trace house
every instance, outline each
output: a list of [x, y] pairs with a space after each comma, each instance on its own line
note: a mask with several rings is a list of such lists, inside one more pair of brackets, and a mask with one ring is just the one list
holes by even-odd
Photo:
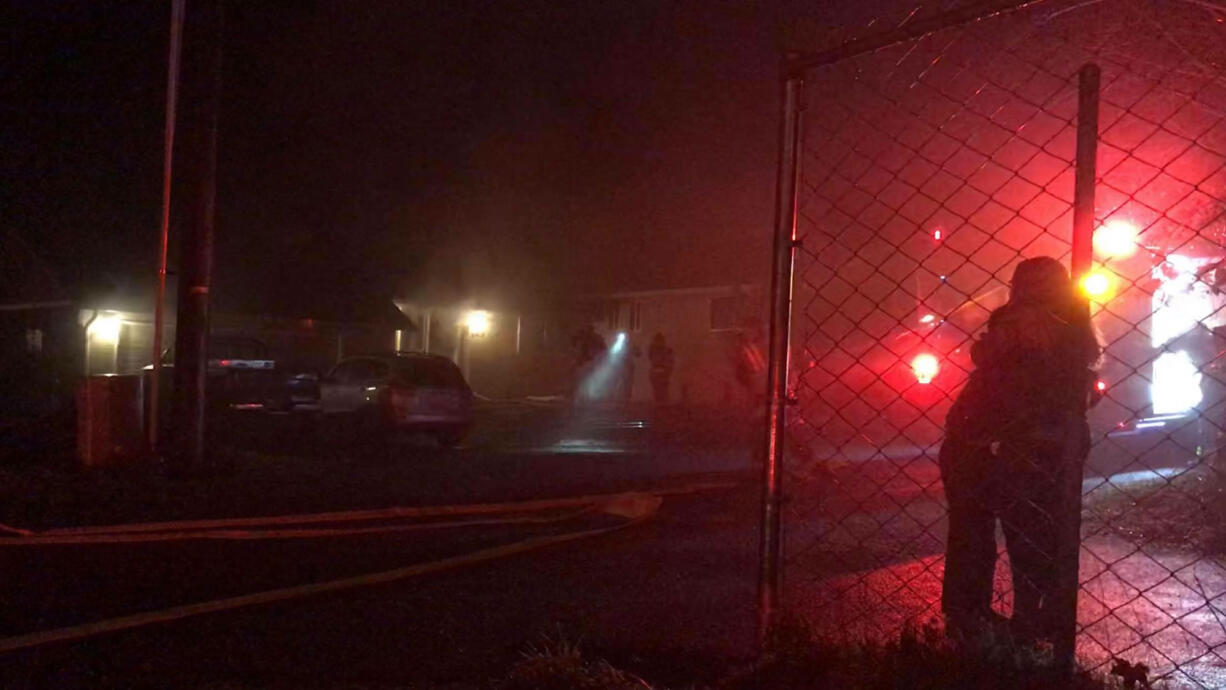
[[61, 429], [72, 424], [72, 408], [69, 404], [76, 381], [75, 373], [82, 371], [85, 352], [80, 328], [75, 321], [75, 300], [51, 269], [23, 239], [11, 232], [0, 232], [0, 396], [5, 412], [0, 421], [0, 435], [9, 451], [38, 436], [52, 435], [48, 427]]
[[[700, 287], [586, 294], [529, 307], [468, 300], [461, 303], [398, 303], [399, 308], [420, 328], [407, 336], [405, 349], [423, 350], [455, 358], [478, 395], [491, 398], [575, 395], [576, 382], [574, 334], [590, 324], [609, 348], [622, 336], [622, 345], [617, 348], [633, 363], [631, 399], [640, 403], [652, 400], [647, 352], [652, 337], [659, 332], [674, 351], [675, 366], [670, 383], [670, 400], [688, 405], [726, 405], [746, 397], [746, 393], [735, 379], [732, 358], [740, 334], [749, 325], [766, 326], [767, 293], [762, 286], [737, 284]], [[609, 380], [593, 388], [597, 398], [613, 399], [612, 371], [603, 374]], [[475, 333], [468, 320], [479, 314], [481, 328]]]
[[[416, 326], [392, 309], [389, 301], [389, 313], [384, 320], [365, 322], [326, 321], [316, 319], [218, 313], [210, 315], [210, 359], [266, 359], [276, 361], [278, 366], [304, 371], [324, 372], [345, 355], [393, 350]], [[151, 312], [92, 308], [78, 305], [76, 316], [84, 346], [83, 375], [137, 374], [153, 362], [154, 318]], [[175, 327], [173, 310], [168, 308], [163, 339], [163, 359], [168, 362], [173, 356]]]
[[580, 310], [608, 344], [624, 334], [626, 352], [634, 360], [631, 396], [632, 401], [648, 401], [652, 398], [647, 350], [652, 338], [659, 332], [673, 350], [675, 364], [670, 383], [670, 399], [683, 404], [702, 406], [735, 404], [747, 395], [735, 378], [734, 359], [740, 335], [747, 329], [765, 331], [767, 312], [767, 292], [762, 286], [750, 284], [635, 291], [583, 296], [579, 301]]
[[[103, 294], [86, 295], [74, 285], [70, 289], [27, 242], [10, 230], [0, 232], [0, 380], [0, 397], [7, 412], [0, 421], [0, 447], [47, 448], [46, 439], [66, 437], [70, 444], [76, 413], [73, 393], [86, 376], [138, 374], [153, 361], [152, 284], [143, 289], [116, 290]], [[257, 315], [214, 313], [210, 317], [211, 359], [268, 358], [295, 370], [324, 372], [345, 354], [397, 349], [418, 326], [398, 311], [389, 297], [380, 313], [364, 313], [366, 320], [349, 322]], [[174, 289], [168, 289], [163, 350], [165, 361], [172, 357], [174, 345]]]

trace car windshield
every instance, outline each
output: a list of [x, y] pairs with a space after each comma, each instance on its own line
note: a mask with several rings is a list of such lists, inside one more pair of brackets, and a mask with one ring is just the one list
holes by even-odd
[[406, 358], [397, 360], [394, 366], [394, 378], [399, 383], [424, 386], [452, 388], [462, 388], [466, 386], [462, 375], [458, 368], [446, 360]]

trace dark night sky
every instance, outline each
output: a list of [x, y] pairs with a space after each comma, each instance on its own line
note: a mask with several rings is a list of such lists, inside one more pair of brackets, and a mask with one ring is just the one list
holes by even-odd
[[[337, 317], [399, 285], [401, 290], [454, 287], [496, 295], [684, 286], [765, 279], [768, 265], [776, 130], [776, 64], [783, 11], [778, 3], [530, 0], [526, 2], [359, 0], [231, 1], [228, 8], [218, 202], [216, 309]], [[0, 4], [4, 57], [0, 65], [0, 223], [28, 240], [67, 277], [88, 283], [144, 286], [152, 279], [158, 224], [168, 2], [10, 1]]]

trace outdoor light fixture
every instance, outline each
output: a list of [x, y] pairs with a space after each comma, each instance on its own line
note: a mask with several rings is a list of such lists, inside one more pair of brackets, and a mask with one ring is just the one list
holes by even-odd
[[1137, 251], [1137, 228], [1133, 223], [1119, 218], [1108, 222], [1094, 231], [1093, 242], [1094, 247], [1102, 256], [1120, 259], [1132, 256]]
[[610, 352], [613, 354], [617, 354], [624, 350], [627, 339], [626, 333], [620, 331], [615, 337], [613, 344], [610, 348]]
[[88, 336], [96, 342], [102, 344], [117, 344], [119, 340], [122, 325], [122, 321], [118, 316], [112, 315], [98, 315], [89, 325], [87, 331]]
[[916, 356], [912, 362], [912, 369], [918, 383], [923, 384], [929, 384], [935, 377], [939, 371], [939, 363], [936, 357], [931, 354], [921, 354]]
[[473, 310], [466, 313], [463, 319], [462, 323], [466, 330], [467, 335], [475, 337], [485, 336], [490, 332], [492, 318], [488, 311], [480, 310]]

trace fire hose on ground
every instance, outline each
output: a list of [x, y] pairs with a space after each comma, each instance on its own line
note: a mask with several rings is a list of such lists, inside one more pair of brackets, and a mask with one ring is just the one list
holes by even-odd
[[[552, 535], [533, 537], [464, 554], [368, 574], [229, 597], [4, 638], [0, 638], [0, 654], [52, 643], [69, 642], [112, 632], [218, 612], [399, 581], [403, 579], [478, 564], [618, 531], [644, 522], [656, 514], [665, 496], [731, 488], [736, 484], [712, 482], [658, 490], [648, 493], [629, 493], [562, 498], [508, 503], [394, 508], [312, 514], [132, 524], [32, 531], [0, 524], [0, 532], [16, 536], [0, 538], [0, 547], [51, 545], [143, 543], [203, 539], [239, 540], [325, 538], [472, 526], [561, 522], [592, 513], [624, 518], [617, 524]], [[309, 525], [500, 514], [511, 516], [475, 519], [341, 528], [301, 527]], [[525, 515], [543, 511], [566, 511], [544, 516]]]

